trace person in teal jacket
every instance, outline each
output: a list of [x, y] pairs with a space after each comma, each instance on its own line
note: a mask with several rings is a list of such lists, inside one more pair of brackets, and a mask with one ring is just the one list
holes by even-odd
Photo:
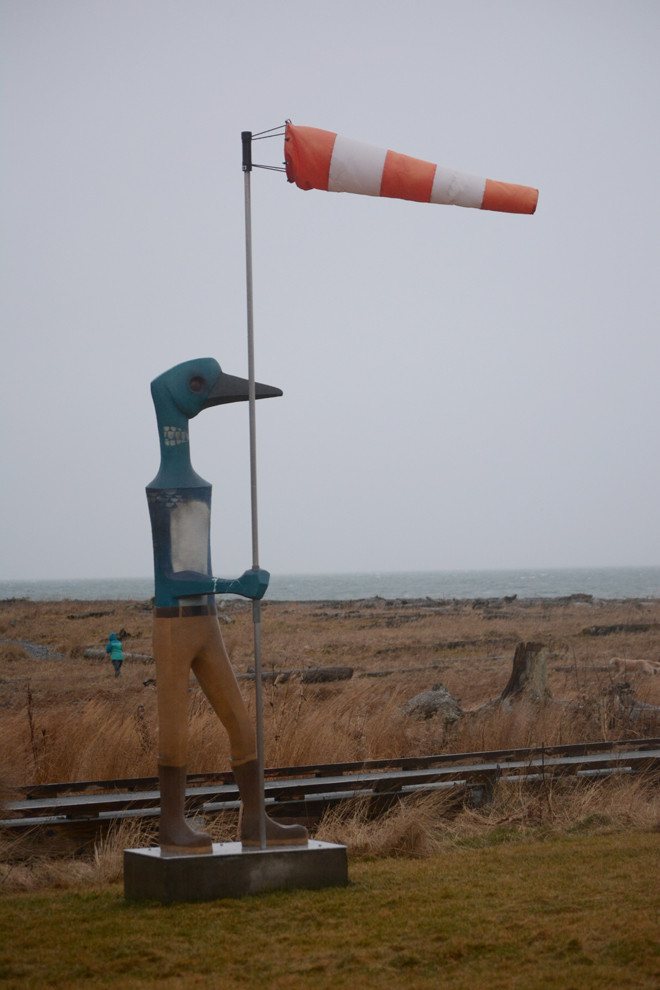
[[109, 636], [109, 641], [105, 648], [106, 652], [110, 654], [110, 658], [115, 671], [115, 677], [117, 678], [121, 676], [121, 668], [124, 658], [122, 650], [122, 644], [120, 640], [118, 640], [116, 633], [111, 632]]

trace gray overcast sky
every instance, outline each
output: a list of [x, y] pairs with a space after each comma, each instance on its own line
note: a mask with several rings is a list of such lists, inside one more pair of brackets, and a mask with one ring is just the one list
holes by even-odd
[[[148, 382], [175, 362], [214, 355], [228, 373], [246, 374], [244, 244], [240, 130], [270, 128], [287, 118], [449, 166], [541, 189], [534, 218], [296, 189], [277, 173], [255, 172], [253, 181], [257, 378], [284, 388], [284, 398], [258, 404], [262, 564], [275, 572], [305, 572], [659, 564], [660, 424], [658, 250], [660, 236], [659, 3], [647, 2], [488, 0], [332, 0], [242, 0], [5, 0], [1, 6], [2, 116], [2, 579], [149, 575], [152, 566], [145, 487], [158, 468], [158, 441]], [[232, 575], [250, 565], [247, 406], [209, 409], [191, 424], [193, 464], [214, 486], [213, 553], [215, 574]], [[280, 140], [258, 144], [255, 161], [282, 162]]]

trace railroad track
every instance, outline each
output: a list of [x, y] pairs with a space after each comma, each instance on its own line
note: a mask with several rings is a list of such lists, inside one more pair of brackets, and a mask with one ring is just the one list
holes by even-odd
[[[386, 808], [405, 795], [459, 787], [486, 795], [497, 781], [536, 782], [555, 777], [595, 777], [621, 773], [660, 772], [660, 738], [654, 738], [468, 753], [266, 769], [266, 809], [276, 818], [317, 821], [327, 809], [346, 799], [360, 797], [373, 801], [374, 811]], [[159, 814], [158, 777], [28, 785], [17, 790], [21, 797], [5, 804], [7, 817], [0, 821], [1, 830], [17, 837], [29, 834], [37, 843], [64, 848], [79, 848], [99, 837], [114, 821], [127, 818], [150, 818]], [[214, 815], [239, 806], [239, 794], [231, 772], [189, 774], [187, 781], [186, 804], [188, 811], [204, 815]]]

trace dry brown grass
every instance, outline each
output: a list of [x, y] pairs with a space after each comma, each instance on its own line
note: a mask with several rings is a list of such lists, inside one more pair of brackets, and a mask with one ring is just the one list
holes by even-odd
[[360, 858], [391, 856], [422, 857], [431, 855], [453, 845], [491, 845], [507, 841], [534, 840], [573, 834], [608, 834], [625, 830], [644, 832], [660, 831], [660, 795], [655, 778], [622, 776], [599, 782], [548, 780], [547, 784], [532, 788], [514, 783], [502, 783], [496, 787], [491, 802], [474, 809], [457, 799], [458, 795], [448, 790], [404, 800], [385, 815], [376, 819], [370, 818], [368, 802], [356, 800], [326, 814], [315, 836], [319, 839], [347, 844], [351, 857]]
[[[468, 603], [390, 603], [374, 599], [363, 603], [266, 603], [263, 624], [265, 666], [281, 669], [348, 664], [356, 669], [353, 680], [325, 685], [306, 685], [294, 680], [265, 687], [266, 764], [291, 765], [503, 748], [648, 734], [651, 725], [629, 725], [617, 715], [603, 692], [617, 682], [618, 672], [593, 670], [615, 656], [660, 660], [660, 604], [514, 602], [498, 607]], [[67, 660], [31, 660], [19, 643], [0, 644], [0, 682], [2, 686], [0, 776], [11, 784], [152, 775], [156, 767], [156, 691], [142, 683], [155, 675], [151, 663], [125, 661], [122, 678], [115, 680], [110, 662], [83, 659], [84, 647], [101, 645], [110, 630], [130, 632], [124, 643], [127, 651], [151, 653], [151, 612], [138, 602], [18, 602], [0, 603], [0, 637], [37, 642], [67, 656]], [[551, 703], [543, 712], [519, 706], [484, 718], [466, 718], [446, 732], [438, 718], [419, 722], [400, 715], [403, 702], [441, 680], [469, 711], [498, 695], [508, 678], [514, 645], [521, 639], [547, 642], [557, 659], [550, 662], [550, 685], [555, 699], [581, 703], [579, 707]], [[189, 762], [191, 772], [229, 768], [226, 735], [192, 678]], [[223, 607], [231, 622], [221, 625], [236, 672], [244, 672], [252, 660], [252, 636], [249, 606], [239, 600]], [[652, 624], [649, 631], [591, 638], [580, 633], [586, 626], [633, 622]], [[639, 673], [630, 677], [638, 699], [660, 705], [660, 678]], [[379, 669], [396, 671], [391, 676], [371, 679], [360, 675]], [[248, 706], [253, 707], [254, 685], [242, 683]], [[396, 673], [438, 661], [439, 669]], [[95, 611], [113, 614], [79, 619], [66, 618]], [[554, 672], [554, 665], [570, 666], [569, 672]]]
[[388, 857], [392, 856], [411, 858], [430, 856], [441, 848], [439, 824], [455, 802], [445, 791], [434, 794], [404, 800], [376, 819], [370, 814], [370, 800], [358, 799], [346, 802], [341, 806], [326, 813], [314, 837], [323, 841], [345, 844], [352, 858]]
[[[429, 857], [458, 846], [481, 847], [517, 841], [538, 841], [570, 835], [606, 835], [626, 831], [639, 833], [660, 831], [660, 792], [653, 777], [619, 777], [600, 782], [574, 781], [550, 781], [535, 788], [501, 782], [495, 789], [492, 801], [480, 808], [470, 808], [458, 788], [403, 799], [386, 813], [374, 819], [368, 800], [356, 799], [327, 812], [314, 835], [320, 840], [345, 844], [352, 859]], [[155, 844], [157, 821], [126, 819], [116, 824], [95, 846], [92, 854], [83, 857], [35, 855], [26, 859], [21, 845], [0, 839], [0, 893], [61, 889], [96, 888], [121, 881], [123, 849]], [[215, 842], [235, 840], [237, 815], [228, 812], [205, 821], [198, 817], [195, 824], [208, 830]]]
[[[462, 752], [635, 736], [643, 733], [613, 712], [610, 699], [595, 692], [577, 709], [554, 703], [541, 710], [523, 705], [495, 711], [486, 716], [465, 718], [447, 731], [440, 719], [416, 720], [403, 715], [400, 708], [409, 697], [430, 686], [426, 675], [404, 675], [385, 684], [363, 679], [341, 684], [305, 685], [291, 681], [280, 687], [267, 687], [265, 694], [265, 740], [268, 765], [283, 766], [432, 754], [440, 751]], [[157, 737], [155, 688], [129, 684], [111, 697], [82, 698], [76, 703], [44, 702], [35, 691], [24, 703], [2, 713], [2, 736], [7, 744], [2, 757], [4, 777], [13, 784], [147, 776], [155, 774]], [[229, 768], [227, 736], [200, 690], [192, 685], [189, 730], [190, 772]], [[253, 708], [253, 686], [248, 684], [244, 689], [249, 710]], [[462, 684], [469, 686], [475, 674], [466, 670]]]
[[92, 854], [83, 857], [39, 855], [25, 858], [22, 843], [6, 839], [0, 840], [0, 893], [12, 891], [33, 891], [49, 888], [64, 888], [96, 887], [118, 882], [123, 878], [123, 849], [152, 845], [155, 834], [155, 826], [142, 820], [124, 819], [112, 827], [104, 838], [96, 844]]

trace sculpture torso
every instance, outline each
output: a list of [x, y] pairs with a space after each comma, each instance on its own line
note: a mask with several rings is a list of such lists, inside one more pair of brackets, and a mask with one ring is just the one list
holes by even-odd
[[185, 601], [179, 601], [182, 589], [181, 583], [210, 577], [212, 573], [210, 554], [210, 519], [212, 486], [194, 471], [190, 459], [188, 419], [176, 408], [168, 408], [163, 415], [162, 402], [157, 410], [161, 452], [161, 465], [157, 476], [146, 489], [151, 521], [154, 559], [155, 589], [155, 605], [160, 608], [180, 605], [212, 604], [214, 599], [206, 595], [187, 596]]
[[[155, 585], [155, 606], [176, 606], [180, 601], [171, 594], [186, 572], [210, 576], [212, 572], [210, 550], [211, 484], [204, 487], [188, 488], [146, 488], [151, 521], [154, 557]], [[211, 604], [213, 600], [208, 596], [197, 599], [186, 598], [186, 604]]]

